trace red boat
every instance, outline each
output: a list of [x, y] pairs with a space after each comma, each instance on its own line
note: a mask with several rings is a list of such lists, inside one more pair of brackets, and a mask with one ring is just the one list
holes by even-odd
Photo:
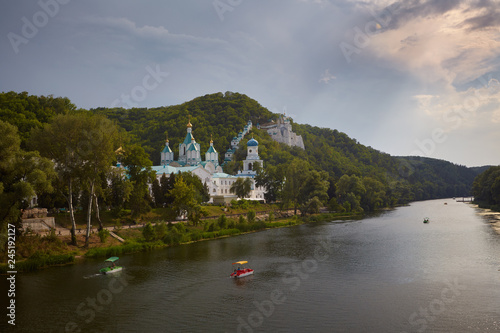
[[233, 266], [233, 272], [230, 276], [230, 277], [237, 278], [241, 278], [250, 275], [254, 274], [254, 270], [249, 268], [244, 267], [244, 265], [248, 263], [248, 261], [239, 261], [232, 264]]

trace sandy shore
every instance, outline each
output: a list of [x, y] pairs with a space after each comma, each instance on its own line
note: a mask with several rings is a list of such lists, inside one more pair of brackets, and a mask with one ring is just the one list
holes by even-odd
[[486, 216], [490, 218], [490, 224], [495, 231], [499, 234], [500, 234], [500, 212], [496, 212], [489, 209], [481, 209], [476, 205], [470, 205], [475, 208], [479, 208], [478, 216], [479, 215]]

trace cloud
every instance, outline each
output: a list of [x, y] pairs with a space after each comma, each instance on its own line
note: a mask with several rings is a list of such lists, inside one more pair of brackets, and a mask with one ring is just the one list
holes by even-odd
[[184, 43], [197, 44], [204, 47], [211, 45], [221, 46], [227, 44], [223, 40], [216, 38], [205, 38], [184, 34], [176, 34], [169, 32], [164, 26], [153, 26], [145, 25], [140, 27], [133, 21], [124, 17], [97, 17], [87, 17], [84, 22], [104, 29], [103, 33], [108, 34], [119, 35], [125, 37], [132, 37], [141, 40], [148, 40], [162, 43], [171, 44], [175, 42], [180, 42]]
[[482, 131], [496, 130], [495, 124], [500, 123], [500, 82], [496, 79], [490, 78], [488, 82], [486, 78], [481, 78], [475, 87], [471, 87], [463, 91], [450, 91], [446, 94], [438, 95], [415, 95], [414, 98], [418, 103], [418, 109], [431, 118], [433, 118], [435, 123], [446, 132], [451, 132], [466, 129], [474, 129]]
[[[497, 58], [500, 51], [500, 42], [496, 31], [471, 30], [464, 22], [470, 19], [478, 19], [483, 9], [471, 7], [459, 2], [450, 3], [446, 1], [439, 5], [436, 1], [429, 1], [425, 3], [418, 2], [411, 9], [408, 4], [394, 16], [398, 22], [396, 28], [393, 24], [391, 29], [387, 29], [371, 37], [371, 44], [369, 48], [379, 59], [389, 60], [400, 70], [409, 72], [427, 82], [443, 81], [447, 84], [456, 85], [472, 81], [481, 76], [499, 69]], [[423, 9], [423, 4], [428, 4], [430, 8]]]
[[335, 79], [337, 78], [329, 72], [329, 69], [326, 69], [321, 75], [321, 77], [318, 82], [322, 82], [326, 84], [330, 83], [328, 82]]

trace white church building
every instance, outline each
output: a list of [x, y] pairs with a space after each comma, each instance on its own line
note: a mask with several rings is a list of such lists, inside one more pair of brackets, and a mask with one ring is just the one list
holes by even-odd
[[243, 170], [239, 171], [237, 175], [231, 175], [224, 173], [219, 163], [218, 153], [214, 147], [212, 139], [208, 149], [205, 154], [205, 160], [202, 162], [201, 155], [200, 146], [196, 141], [192, 132], [192, 125], [189, 120], [187, 127], [187, 133], [183, 142], [179, 144], [179, 156], [177, 160], [174, 160], [174, 154], [169, 145], [169, 140], [167, 139], [164, 148], [161, 153], [161, 165], [151, 167], [156, 172], [156, 176], [159, 180], [164, 173], [168, 177], [173, 173], [189, 172], [200, 178], [202, 182], [207, 185], [210, 195], [210, 203], [228, 203], [232, 200], [236, 200], [237, 196], [230, 192], [231, 185], [240, 177], [250, 178], [252, 181], [252, 189], [249, 196], [244, 199], [264, 201], [265, 187], [257, 187], [254, 180], [256, 173], [253, 169], [253, 163], [258, 161], [262, 167], [263, 163], [258, 154], [258, 142], [252, 138], [247, 143], [247, 157], [243, 162]]

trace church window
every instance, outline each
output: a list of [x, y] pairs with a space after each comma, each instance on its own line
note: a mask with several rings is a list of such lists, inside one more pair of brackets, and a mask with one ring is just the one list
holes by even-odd
[[248, 170], [252, 170], [252, 163], [249, 163], [248, 166]]

